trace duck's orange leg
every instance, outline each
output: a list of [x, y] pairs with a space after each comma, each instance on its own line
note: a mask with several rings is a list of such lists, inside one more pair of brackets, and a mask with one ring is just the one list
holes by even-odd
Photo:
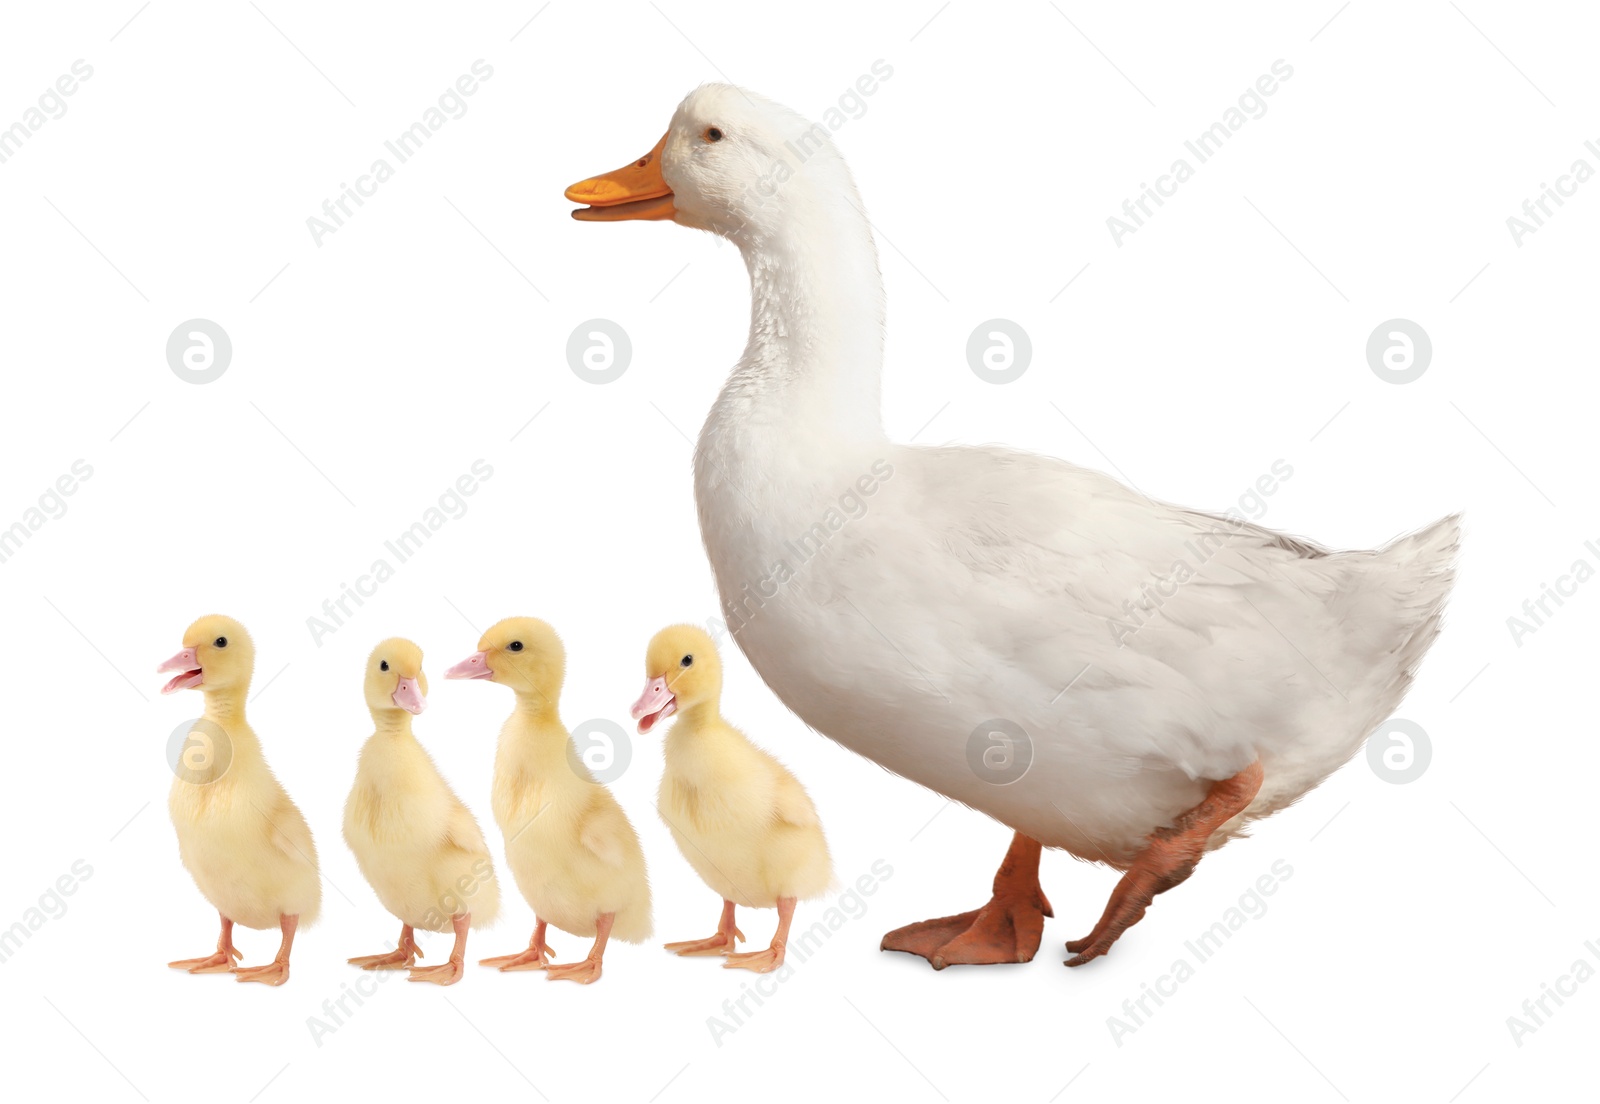
[[242, 957], [242, 953], [233, 946], [232, 939], [233, 920], [221, 915], [221, 929], [216, 952], [210, 956], [170, 962], [168, 967], [186, 970], [191, 973], [225, 973], [230, 971], [235, 961]]
[[518, 953], [488, 958], [480, 960], [480, 965], [497, 967], [503, 972], [533, 970], [542, 970], [546, 968], [546, 959], [554, 957], [555, 952], [545, 943], [547, 922], [536, 917], [536, 927], [527, 949]]
[[429, 982], [445, 986], [455, 984], [463, 976], [467, 935], [470, 925], [470, 913], [454, 914], [451, 919], [455, 940], [451, 954], [445, 964], [429, 967], [412, 967], [408, 976], [408, 982]]
[[282, 915], [280, 919], [281, 939], [280, 948], [273, 962], [262, 966], [248, 968], [234, 967], [233, 972], [239, 982], [254, 981], [276, 986], [288, 981], [289, 974], [289, 960], [298, 920], [298, 915]]
[[979, 910], [908, 925], [884, 935], [880, 948], [886, 950], [903, 951], [925, 957], [936, 970], [955, 964], [1021, 963], [1030, 961], [1041, 943], [1044, 918], [1054, 914], [1037, 881], [1041, 844], [1017, 832], [994, 880], [991, 901]]
[[390, 953], [355, 957], [347, 960], [349, 964], [356, 965], [366, 970], [410, 968], [418, 957], [425, 957], [415, 941], [413, 926], [403, 923], [401, 937], [395, 950]]
[[1154, 896], [1180, 884], [1190, 876], [1205, 850], [1206, 843], [1218, 828], [1249, 806], [1259, 790], [1264, 776], [1259, 761], [1233, 777], [1214, 783], [1202, 803], [1179, 817], [1171, 827], [1156, 830], [1113, 891], [1102, 917], [1088, 937], [1066, 943], [1066, 949], [1075, 955], [1064, 963], [1069, 967], [1080, 966], [1106, 953], [1126, 929], [1141, 919]]

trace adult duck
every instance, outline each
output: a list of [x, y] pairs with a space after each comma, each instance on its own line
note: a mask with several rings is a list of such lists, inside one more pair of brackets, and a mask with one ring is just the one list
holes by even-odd
[[1050, 458], [996, 447], [913, 447], [888, 441], [879, 415], [884, 296], [871, 229], [850, 173], [825, 129], [754, 93], [714, 83], [685, 97], [661, 140], [642, 159], [566, 190], [580, 221], [665, 220], [719, 234], [739, 247], [752, 279], [749, 343], [704, 424], [694, 459], [700, 526], [733, 637], [777, 696], [811, 727], [893, 771], [999, 819], [1017, 833], [983, 908], [889, 932], [882, 947], [921, 954], [935, 966], [1031, 960], [1051, 910], [1037, 880], [1041, 844], [1124, 872], [1094, 930], [1066, 946], [1076, 966], [1103, 954], [1159, 893], [1186, 879], [1202, 854], [1306, 794], [1352, 756], [1401, 699], [1439, 627], [1460, 533], [1454, 516], [1375, 551], [1338, 552], [1255, 525], [1155, 501], [1105, 475]]

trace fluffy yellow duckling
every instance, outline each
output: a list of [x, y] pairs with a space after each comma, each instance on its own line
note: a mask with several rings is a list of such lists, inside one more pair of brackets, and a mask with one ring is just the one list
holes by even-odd
[[[288, 979], [291, 948], [298, 927], [311, 925], [320, 910], [321, 889], [316, 851], [309, 827], [264, 760], [258, 739], [245, 719], [245, 707], [254, 661], [253, 643], [243, 626], [229, 617], [210, 615], [197, 620], [184, 632], [183, 649], [157, 669], [178, 672], [164, 687], [162, 693], [199, 688], [205, 697], [204, 714], [191, 728], [174, 769], [177, 776], [169, 794], [169, 811], [177, 833], [181, 858], [204, 897], [220, 912], [221, 932], [215, 954], [168, 964], [193, 973], [234, 972], [238, 980], [280, 985]], [[272, 964], [251, 968], [233, 966], [240, 953], [232, 944], [233, 924], [259, 930], [280, 927], [282, 944]]]
[[[679, 716], [664, 742], [665, 769], [657, 805], [685, 857], [709, 887], [721, 895], [725, 904], [715, 936], [665, 945], [679, 955], [725, 954], [724, 966], [768, 972], [781, 967], [796, 900], [820, 896], [832, 880], [830, 855], [817, 813], [805, 789], [784, 766], [720, 717], [721, 660], [709, 635], [694, 626], [681, 625], [664, 628], [650, 641], [646, 661], [646, 688], [631, 710], [642, 736], [668, 716]], [[735, 907], [778, 908], [778, 925], [770, 947], [760, 951], [733, 954], [736, 942], [744, 938], [735, 925]]]
[[422, 953], [415, 943], [414, 929], [454, 933], [455, 941], [449, 960], [438, 966], [412, 969], [408, 980], [450, 985], [462, 977], [468, 929], [492, 924], [499, 910], [499, 892], [488, 849], [476, 820], [452, 790], [412, 732], [412, 717], [426, 708], [427, 679], [422, 671], [422, 650], [408, 639], [390, 638], [376, 646], [367, 663], [364, 691], [376, 728], [362, 749], [356, 778], [345, 807], [343, 834], [363, 873], [385, 907], [403, 923], [395, 951], [348, 959], [364, 969], [410, 968]]
[[[649, 937], [651, 904], [645, 861], [635, 830], [606, 787], [596, 782], [575, 751], [557, 708], [564, 677], [565, 651], [551, 626], [534, 618], [508, 618], [491, 627], [479, 642], [479, 651], [445, 672], [448, 679], [487, 679], [510, 687], [516, 695], [516, 706], [500, 733], [494, 771], [493, 810], [505, 837], [506, 858], [521, 892], [535, 911], [536, 927], [526, 951], [481, 961], [505, 971], [546, 969], [548, 978], [590, 983], [600, 978], [603, 954], [609, 938], [635, 944]], [[547, 966], [545, 959], [555, 953], [545, 943], [546, 924], [595, 940], [588, 956], [578, 963]]]

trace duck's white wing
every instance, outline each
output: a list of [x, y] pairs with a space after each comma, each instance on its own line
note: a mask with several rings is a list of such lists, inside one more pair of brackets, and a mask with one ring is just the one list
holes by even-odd
[[[828, 488], [849, 485], [875, 456], [843, 455], [803, 483], [762, 489], [764, 530], [737, 541], [711, 527], [707, 539], [733, 633], [769, 686], [808, 724], [887, 768], [991, 814], [1042, 841], [1090, 858], [1131, 859], [1149, 831], [1202, 801], [1209, 781], [1230, 777], [1259, 759], [1267, 770], [1255, 816], [1292, 802], [1346, 760], [1397, 702], [1438, 621], [1458, 530], [1452, 518], [1377, 552], [1336, 552], [1253, 525], [1153, 501], [1106, 476], [1047, 458], [995, 448], [890, 448], [892, 469], [846, 518]], [[1006, 726], [1011, 721], [1026, 734], [1029, 759], [1019, 776], [997, 777], [983, 741]]]
[[[907, 449], [903, 482], [884, 488], [872, 554], [877, 577], [862, 606], [887, 611], [921, 598], [948, 616], [936, 631], [947, 655], [925, 645], [909, 645], [967, 701], [980, 702], [996, 716], [1022, 718], [1032, 731], [1080, 742], [1108, 768], [1129, 772], [1164, 764], [1196, 778], [1223, 778], [1250, 763], [1270, 726], [1291, 724], [1274, 703], [1342, 694], [1319, 667], [1322, 645], [1315, 638], [1344, 573], [1324, 548], [1247, 523], [1158, 503], [1101, 474], [1040, 456], [993, 448]], [[895, 530], [904, 535], [886, 549], [883, 535]]]

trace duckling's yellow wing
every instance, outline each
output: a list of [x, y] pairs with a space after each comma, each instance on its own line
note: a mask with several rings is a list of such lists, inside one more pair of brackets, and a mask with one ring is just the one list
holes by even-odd
[[620, 869], [626, 865], [627, 859], [626, 837], [633, 835], [632, 830], [621, 810], [609, 796], [597, 794], [579, 825], [578, 836], [581, 845], [608, 867]]
[[803, 786], [786, 768], [778, 764], [773, 795], [774, 811], [779, 820], [802, 828], [820, 824], [815, 807]]
[[475, 818], [467, 808], [452, 795], [452, 802], [447, 821], [444, 844], [474, 856], [489, 854], [485, 838]]

